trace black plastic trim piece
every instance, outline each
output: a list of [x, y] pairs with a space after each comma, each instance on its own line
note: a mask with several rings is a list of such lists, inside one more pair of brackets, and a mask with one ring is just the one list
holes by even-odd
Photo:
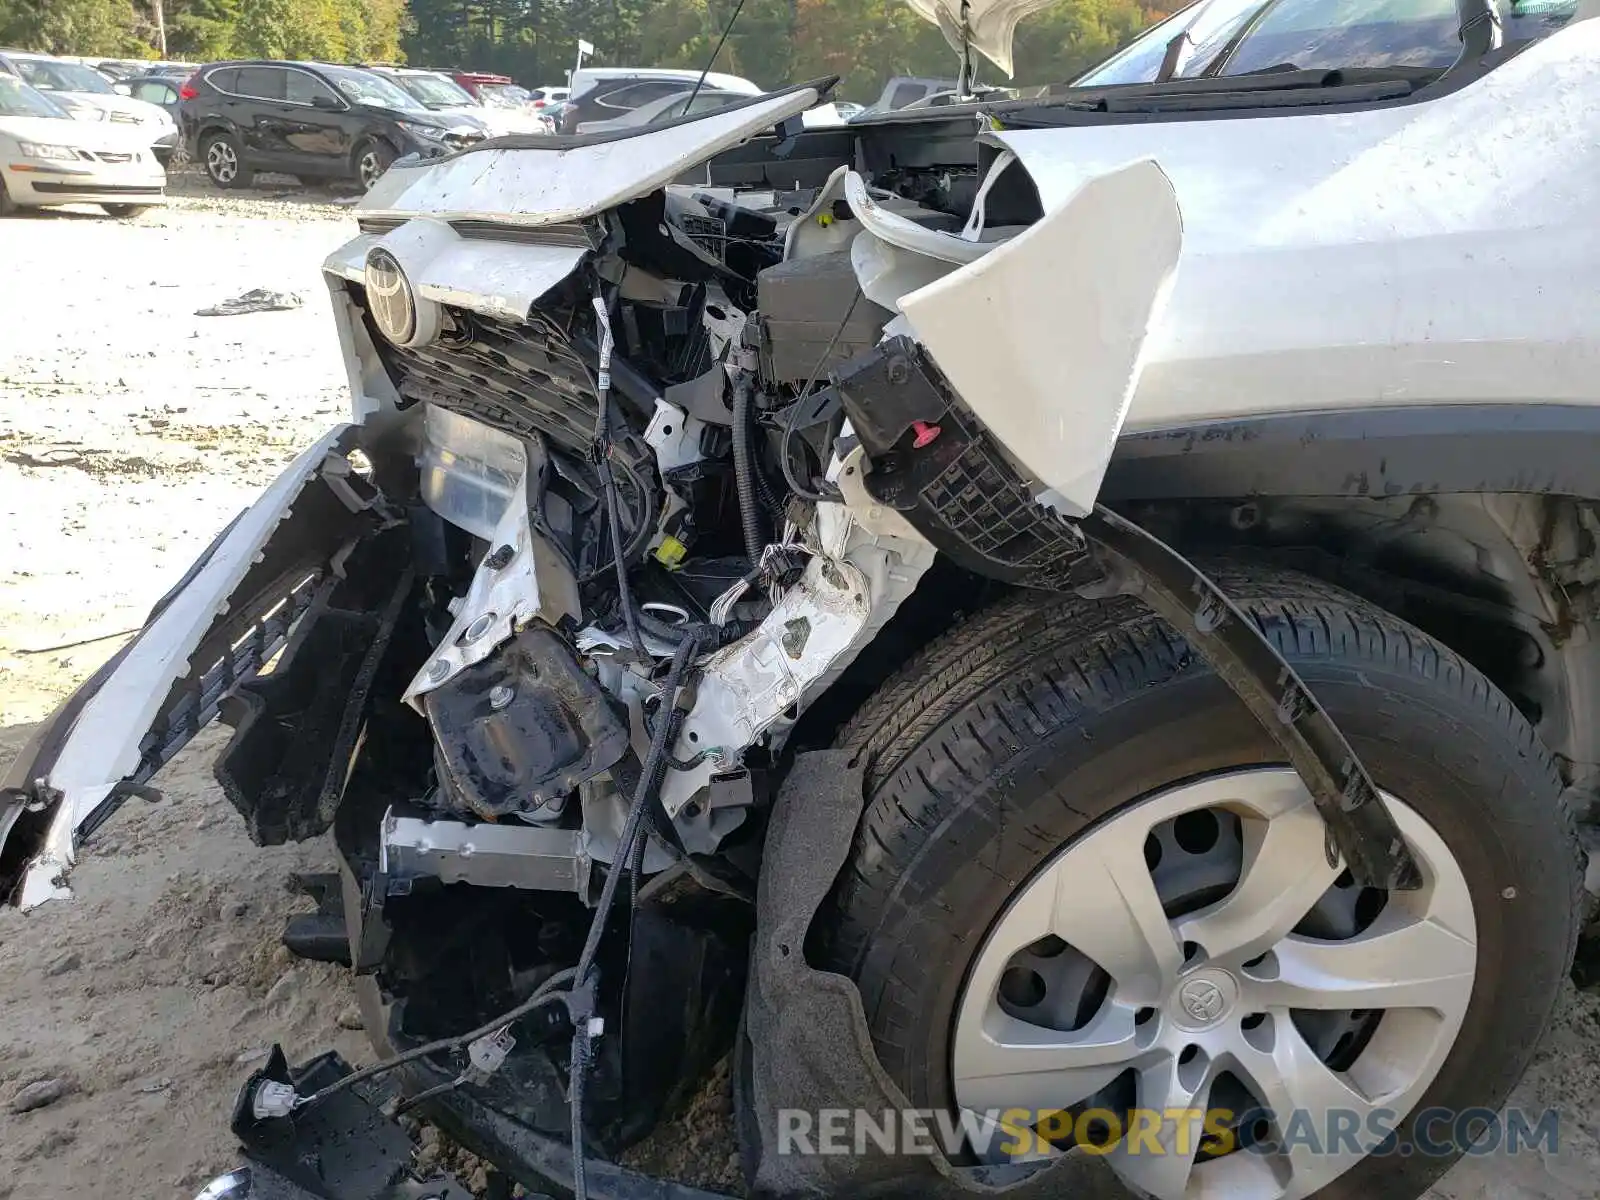
[[158, 185], [137, 184], [133, 185], [98, 184], [73, 182], [36, 181], [31, 185], [36, 192], [51, 194], [68, 194], [122, 196], [146, 196], [158, 201], [164, 194], [164, 186]]
[[1204, 573], [1157, 537], [1101, 505], [1077, 524], [1109, 578], [1093, 590], [1136, 596], [1181, 633], [1192, 649], [1208, 662], [1282, 750], [1304, 782], [1326, 824], [1331, 845], [1340, 851], [1357, 885], [1411, 891], [1421, 886], [1421, 874], [1406, 842], [1363, 764], [1330, 716], [1260, 628]]
[[1600, 499], [1600, 406], [1531, 403], [1411, 406], [1268, 416], [1198, 423], [1162, 430], [1124, 434], [1117, 444], [1100, 495], [1101, 502], [1276, 496], [1382, 497], [1450, 493], [1524, 493]]

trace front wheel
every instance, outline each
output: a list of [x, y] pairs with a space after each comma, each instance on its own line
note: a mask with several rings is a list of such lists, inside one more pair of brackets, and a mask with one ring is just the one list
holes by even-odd
[[1499, 1106], [1526, 1066], [1562, 983], [1577, 932], [1578, 847], [1550, 759], [1508, 699], [1462, 659], [1417, 630], [1348, 594], [1297, 575], [1255, 572], [1221, 580], [1299, 670], [1367, 763], [1423, 868], [1424, 887], [1412, 893], [1360, 888], [1328, 853], [1324, 826], [1303, 786], [1245, 708], [1172, 630], [1135, 603], [1025, 597], [1002, 604], [927, 650], [865, 707], [845, 737], [867, 763], [869, 798], [852, 856], [816, 929], [821, 963], [857, 979], [880, 1058], [915, 1104], [1007, 1116], [1028, 1134], [975, 1139], [979, 1159], [1093, 1143], [1132, 1190], [1162, 1200], [1213, 1194], [1264, 1200], [1417, 1196], [1458, 1157], [1477, 1127], [1458, 1113]]

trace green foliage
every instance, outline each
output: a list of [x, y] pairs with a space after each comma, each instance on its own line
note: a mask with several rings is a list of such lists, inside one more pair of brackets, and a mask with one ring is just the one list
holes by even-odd
[[169, 56], [180, 60], [203, 61], [225, 57], [231, 48], [235, 26], [240, 16], [240, 0], [165, 0], [165, 19]]
[[239, 15], [228, 52], [235, 57], [281, 58], [339, 62], [390, 61], [400, 59], [400, 37], [405, 15], [403, 0], [237, 0]]
[[131, 0], [0, 0], [0, 45], [57, 53], [115, 56], [141, 56], [150, 54], [150, 49], [135, 32], [138, 21]]
[[[319, 0], [163, 0], [169, 57], [203, 61], [229, 57], [299, 58], [351, 62], [410, 61], [419, 65], [499, 71], [532, 86], [561, 83], [571, 69], [580, 37], [596, 45], [595, 65], [704, 67], [738, 0]], [[771, 87], [827, 75], [841, 76], [841, 97], [870, 103], [893, 74], [954, 77], [957, 59], [936, 28], [918, 18], [902, 0], [745, 0], [744, 9], [714, 66]], [[67, 54], [153, 56], [156, 52], [155, 0], [0, 0], [0, 44]], [[1103, 58], [1160, 14], [1146, 6], [1163, 0], [1062, 0], [1023, 23], [1017, 40], [1017, 83], [1066, 81]], [[979, 76], [985, 82], [1005, 83], [991, 70]]]
[[[233, 57], [297, 58], [337, 61], [395, 61], [402, 58], [401, 37], [410, 24], [405, 0], [164, 0], [168, 57], [199, 61]], [[158, 36], [153, 0], [0, 0], [0, 45], [62, 54], [157, 57]]]

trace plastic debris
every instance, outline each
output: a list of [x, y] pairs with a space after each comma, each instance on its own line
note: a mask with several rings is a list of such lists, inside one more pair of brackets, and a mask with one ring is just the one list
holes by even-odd
[[223, 316], [259, 312], [288, 310], [300, 308], [303, 302], [299, 295], [259, 288], [250, 290], [216, 305], [196, 310], [196, 316]]

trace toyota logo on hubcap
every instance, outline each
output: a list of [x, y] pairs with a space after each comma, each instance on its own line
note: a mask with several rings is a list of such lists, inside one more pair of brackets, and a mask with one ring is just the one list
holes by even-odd
[[1180, 990], [1180, 1001], [1187, 1013], [1196, 1021], [1207, 1022], [1214, 1020], [1224, 1010], [1225, 998], [1220, 988], [1206, 980], [1192, 980]]

